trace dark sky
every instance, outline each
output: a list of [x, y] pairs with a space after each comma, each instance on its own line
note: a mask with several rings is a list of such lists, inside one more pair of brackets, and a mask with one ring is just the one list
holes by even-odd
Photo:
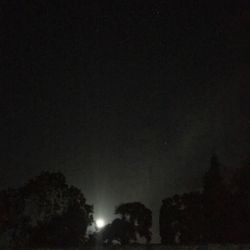
[[157, 213], [163, 198], [176, 193], [199, 189], [202, 177], [208, 166], [211, 153], [216, 151], [224, 165], [225, 171], [231, 170], [245, 162], [249, 155], [249, 77], [249, 32], [250, 14], [248, 1], [222, 1], [213, 5], [211, 1], [155, 1], [122, 0], [100, 1], [93, 0], [71, 1], [18, 1], [2, 0], [0, 4], [1, 50], [1, 152], [0, 187], [17, 186], [43, 170], [60, 170], [65, 174], [69, 182], [81, 188], [90, 203], [94, 204], [96, 214], [110, 220], [115, 206], [125, 201], [141, 201], [154, 211], [154, 232], [157, 232]]

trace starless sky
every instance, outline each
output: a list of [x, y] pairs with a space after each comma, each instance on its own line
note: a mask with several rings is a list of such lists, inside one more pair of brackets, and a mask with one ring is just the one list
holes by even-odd
[[96, 216], [102, 216], [108, 221], [112, 219], [115, 206], [122, 202], [140, 201], [154, 211], [154, 240], [157, 241], [158, 213], [162, 199], [172, 194], [200, 189], [201, 179], [208, 166], [211, 153], [216, 151], [226, 171], [242, 165], [249, 155], [249, 38], [249, 1], [220, 1], [213, 5], [211, 1], [156, 1], [122, 0], [100, 1], [93, 0], [71, 1], [17, 1], [2, 0], [0, 4], [1, 25], [1, 151], [0, 188], [21, 185], [29, 178], [39, 174], [42, 170], [61, 171], [67, 178], [68, 182], [81, 188], [89, 203], [94, 204]]

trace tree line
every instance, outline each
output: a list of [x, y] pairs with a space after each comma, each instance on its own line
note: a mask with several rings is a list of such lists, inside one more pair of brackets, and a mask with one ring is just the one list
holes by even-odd
[[[115, 208], [117, 218], [103, 228], [88, 234], [86, 229], [94, 223], [94, 207], [88, 204], [82, 191], [76, 187], [68, 185], [63, 173], [42, 172], [40, 175], [30, 180], [20, 188], [1, 190], [0, 195], [0, 248], [7, 247], [11, 248], [32, 247], [67, 247], [102, 244], [119, 244], [124, 245], [138, 242], [139, 239], [144, 239], [144, 243], [151, 243], [152, 211], [140, 202], [133, 202], [121, 204]], [[238, 168], [230, 180], [225, 180], [221, 172], [220, 164], [216, 155], [212, 155], [210, 167], [204, 176], [202, 190], [198, 192], [191, 192], [183, 194], [177, 194], [162, 201], [159, 217], [159, 227], [162, 244], [197, 244], [220, 243], [249, 243], [250, 235], [250, 166]]]
[[221, 165], [216, 155], [212, 155], [210, 166], [203, 179], [203, 187], [201, 192], [192, 192], [174, 196], [164, 199], [160, 211], [159, 222], [161, 239], [163, 244], [197, 244], [220, 243], [250, 243], [250, 166], [247, 165], [236, 170], [233, 176], [230, 180], [225, 180], [222, 175], [221, 170]]

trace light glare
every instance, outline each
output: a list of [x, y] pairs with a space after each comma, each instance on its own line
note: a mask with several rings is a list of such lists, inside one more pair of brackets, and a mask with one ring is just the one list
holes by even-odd
[[105, 221], [102, 219], [100, 218], [96, 220], [96, 224], [97, 228], [103, 228], [105, 225]]

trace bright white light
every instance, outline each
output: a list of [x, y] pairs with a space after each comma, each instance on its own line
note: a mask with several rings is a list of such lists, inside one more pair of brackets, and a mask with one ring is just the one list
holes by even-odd
[[97, 228], [103, 228], [105, 225], [105, 221], [101, 218], [100, 218], [96, 220], [96, 224]]

